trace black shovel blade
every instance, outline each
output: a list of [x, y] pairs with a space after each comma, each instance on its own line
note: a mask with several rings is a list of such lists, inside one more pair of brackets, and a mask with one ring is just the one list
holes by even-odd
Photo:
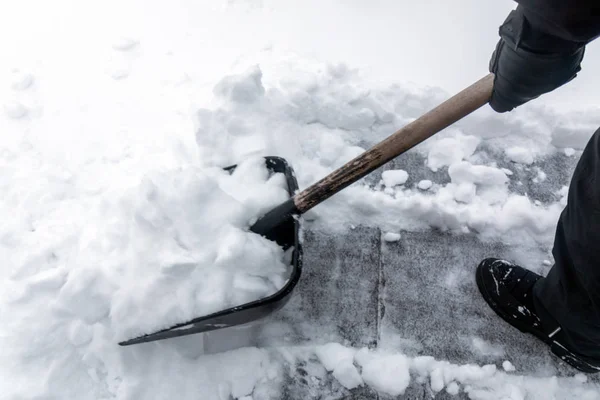
[[[286, 249], [293, 247], [290, 276], [286, 284], [279, 291], [268, 297], [190, 320], [156, 332], [120, 342], [119, 345], [124, 346], [160, 340], [221, 329], [244, 324], [261, 319], [273, 313], [285, 305], [291, 296], [293, 290], [300, 278], [302, 270], [302, 249], [299, 238], [300, 223], [297, 218], [290, 217], [287, 221], [275, 228], [271, 235], [279, 245]], [[283, 173], [286, 178], [289, 196], [293, 196], [298, 187], [297, 181], [294, 172], [285, 159], [278, 157], [265, 157], [267, 167], [271, 173]], [[225, 169], [232, 172], [236, 166], [231, 166]]]

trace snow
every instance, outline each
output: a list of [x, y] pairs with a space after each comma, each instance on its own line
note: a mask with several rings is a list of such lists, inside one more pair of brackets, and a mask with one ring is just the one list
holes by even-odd
[[430, 180], [422, 180], [418, 183], [417, 187], [422, 190], [429, 190], [433, 185], [432, 181]]
[[396, 232], [386, 232], [383, 237], [383, 240], [387, 242], [396, 242], [400, 240], [401, 238], [401, 234]]
[[533, 163], [534, 157], [530, 150], [526, 148], [515, 146], [517, 147], [512, 147], [506, 150], [506, 154], [509, 159], [514, 162], [529, 165]]
[[460, 389], [459, 385], [455, 382], [451, 382], [446, 388], [446, 390], [449, 394], [453, 395], [457, 395], [458, 394]]
[[514, 366], [510, 361], [506, 360], [502, 363], [502, 365], [503, 369], [508, 372], [512, 372], [516, 370]]
[[399, 185], [403, 185], [408, 179], [408, 173], [403, 170], [387, 170], [382, 173], [382, 179], [385, 186], [390, 188]]
[[568, 120], [557, 124], [552, 133], [552, 144], [558, 148], [570, 148], [579, 150], [583, 150], [588, 141], [591, 131], [592, 133], [599, 127], [594, 123], [588, 123], [580, 121], [570, 121]]
[[436, 171], [441, 167], [450, 165], [461, 161], [471, 156], [475, 151], [481, 140], [475, 136], [465, 135], [459, 131], [450, 129], [451, 137], [440, 137], [439, 140], [432, 142], [429, 148], [427, 165], [431, 170]]
[[[283, 249], [259, 236], [245, 231], [252, 218], [286, 199], [286, 190], [276, 175], [269, 180], [263, 159], [246, 160], [232, 175], [220, 169], [189, 168], [154, 172], [146, 175], [138, 186], [89, 206], [86, 222], [78, 233], [79, 239], [53, 250], [64, 254], [73, 253], [68, 262], [58, 267], [55, 273], [61, 275], [61, 282], [48, 287], [56, 296], [56, 308], [70, 315], [77, 325], [81, 320], [90, 326], [101, 322], [120, 341], [168, 327], [210, 313], [249, 302], [270, 295], [282, 287], [286, 280]], [[13, 276], [26, 277], [29, 260], [13, 271]], [[72, 328], [76, 342], [87, 341], [80, 326]], [[31, 294], [25, 293], [20, 302], [28, 303]], [[37, 230], [43, 235], [45, 230], [43, 226]]]
[[[398, 347], [355, 348], [336, 335], [306, 334], [319, 329], [300, 317], [300, 340], [272, 321], [265, 329], [283, 341], [257, 341], [240, 348], [227, 334], [201, 335], [132, 347], [118, 347], [117, 341], [186, 320], [194, 316], [266, 296], [285, 284], [286, 256], [278, 246], [246, 231], [254, 218], [287, 197], [282, 176], [267, 177], [260, 161], [265, 154], [285, 157], [295, 169], [301, 188], [307, 187], [449, 96], [439, 88], [371, 79], [351, 65], [307, 58], [261, 41], [273, 26], [240, 8], [264, 10], [265, 18], [280, 28], [302, 18], [283, 20], [275, 2], [229, 2], [209, 7], [197, 2], [104, 2], [93, 5], [62, 1], [49, 5], [38, 3], [34, 14], [27, 10], [29, 3], [14, 3], [15, 12], [5, 13], [28, 30], [5, 24], [7, 63], [0, 73], [0, 218], [0, 256], [6, 262], [0, 273], [0, 398], [161, 399], [175, 396], [180, 399], [281, 398], [299, 361], [306, 364], [307, 382], [322, 382], [330, 376], [346, 390], [369, 389], [398, 396], [420, 381], [434, 392], [465, 393], [472, 399], [535, 398], [600, 398], [598, 384], [584, 375], [564, 376], [549, 370], [509, 372], [502, 345], [468, 337], [464, 350], [473, 356], [473, 363], [461, 365], [430, 356], [412, 354], [405, 340]], [[378, 173], [348, 188], [304, 216], [309, 229], [322, 230], [330, 237], [361, 225], [382, 230], [384, 241], [396, 241], [412, 232], [440, 230], [515, 246], [526, 252], [527, 246], [548, 246], [569, 188], [552, 187], [556, 199], [542, 202], [510, 188], [523, 177], [518, 168], [536, 163], [562, 149], [569, 158], [582, 149], [599, 122], [594, 113], [568, 114], [531, 106], [502, 117], [483, 109], [411, 150], [407, 155], [425, 157], [419, 167], [392, 166], [380, 176], [388, 190], [380, 190]], [[539, 187], [549, 188], [552, 170], [533, 170]], [[466, 279], [458, 268], [446, 289], [453, 295]], [[241, 165], [231, 177], [220, 169], [233, 163]], [[334, 14], [296, 11], [317, 20]], [[244, 33], [229, 37], [221, 35], [235, 25]], [[483, 364], [481, 354], [500, 364]], [[242, 326], [233, 332], [243, 337], [248, 334]], [[299, 41], [283, 34], [277, 41]], [[419, 184], [407, 186], [409, 176]]]
[[452, 164], [448, 170], [448, 173], [453, 183], [473, 183], [481, 185], [502, 185], [508, 182], [508, 179], [505, 173], [500, 169], [494, 167], [481, 165], [474, 165], [468, 162], [462, 162]]
[[27, 108], [22, 104], [18, 102], [11, 102], [4, 105], [4, 110], [7, 116], [12, 119], [19, 119], [24, 118], [27, 114]]
[[409, 361], [404, 355], [398, 354], [393, 355], [385, 355], [378, 357], [373, 357], [362, 365], [362, 376], [365, 383], [371, 386], [376, 390], [394, 396], [402, 395], [410, 383]]
[[355, 351], [344, 346], [338, 343], [330, 343], [325, 345], [317, 347], [314, 351], [323, 365], [328, 371], [333, 371], [338, 365], [350, 362], [351, 364], [354, 357]]
[[485, 356], [489, 356], [500, 357], [504, 355], [504, 351], [503, 346], [498, 346], [500, 345], [490, 343], [478, 337], [473, 337], [471, 344], [474, 350], [481, 354]]
[[130, 38], [122, 37], [115, 41], [112, 45], [113, 49], [120, 51], [129, 51], [135, 48], [139, 43], [137, 40]]

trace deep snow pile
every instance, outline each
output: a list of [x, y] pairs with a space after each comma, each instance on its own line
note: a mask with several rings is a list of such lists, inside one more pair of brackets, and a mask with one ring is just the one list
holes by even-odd
[[[547, 242], [551, 240], [557, 218], [566, 201], [566, 186], [555, 191], [553, 202], [541, 203], [521, 194], [511, 193], [508, 188], [513, 171], [497, 166], [496, 157], [503, 157], [517, 168], [527, 168], [530, 158], [548, 156], [559, 150], [575, 156], [593, 130], [572, 128], [572, 141], [561, 140], [562, 149], [553, 145], [569, 116], [565, 116], [559, 125], [554, 116], [531, 115], [529, 110], [514, 113], [505, 127], [503, 118], [486, 109], [428, 140], [413, 150], [427, 157], [426, 169], [447, 171], [449, 181], [405, 184], [410, 176], [404, 171], [384, 171], [381, 184], [359, 183], [345, 190], [308, 214], [307, 219], [321, 221], [327, 226], [376, 225], [388, 230], [438, 228], [462, 232], [474, 231], [485, 237], [506, 240]], [[277, 154], [289, 159], [298, 171], [300, 187], [313, 183], [445, 99], [444, 94], [432, 89], [424, 91], [394, 85], [389, 88], [374, 89], [366, 88], [358, 73], [343, 66], [324, 66], [305, 63], [292, 57], [261, 68], [255, 66], [237, 75], [226, 77], [214, 90], [219, 105], [216, 109], [199, 111], [196, 137], [202, 159], [222, 166], [249, 155]], [[580, 125], [593, 124], [596, 118], [583, 115]], [[284, 78], [271, 81], [268, 75], [279, 76], [284, 71]], [[543, 171], [539, 171], [539, 179], [543, 180]]]
[[[343, 66], [330, 66], [273, 53], [260, 64], [224, 78], [214, 87], [215, 103], [198, 111], [192, 105], [193, 82], [170, 75], [171, 69], [152, 69], [166, 55], [144, 54], [143, 44], [133, 40], [114, 43], [112, 58], [121, 59], [127, 68], [91, 68], [83, 81], [62, 91], [58, 83], [63, 70], [14, 71], [3, 88], [1, 127], [0, 158], [0, 216], [0, 255], [5, 262], [0, 283], [0, 398], [124, 398], [162, 399], [175, 395], [179, 399], [277, 398], [285, 383], [281, 374], [298, 358], [315, 356], [345, 388], [365, 384], [387, 394], [401, 394], [412, 379], [428, 383], [433, 390], [466, 391], [472, 399], [531, 398], [598, 398], [598, 388], [581, 378], [531, 378], [497, 371], [494, 366], [458, 366], [426, 357], [411, 359], [395, 351], [350, 349], [342, 346], [268, 349], [245, 348], [217, 355], [202, 355], [202, 336], [127, 348], [117, 347], [117, 339], [208, 310], [267, 294], [283, 284], [284, 256], [276, 246], [243, 231], [251, 217], [286, 197], [281, 178], [267, 179], [257, 162], [263, 154], [287, 157], [296, 170], [301, 187], [309, 185], [447, 97], [441, 91], [392, 85], [383, 88], [366, 84], [358, 73]], [[446, 131], [413, 150], [428, 158], [423, 168], [445, 172], [443, 181], [412, 182], [409, 172], [386, 173], [382, 182], [360, 182], [310, 212], [305, 218], [333, 230], [356, 224], [376, 225], [389, 233], [386, 240], [398, 240], [399, 230], [439, 228], [471, 232], [509, 242], [523, 239], [546, 242], [551, 236], [566, 193], [562, 187], [551, 202], [541, 203], [509, 191], [512, 171], [496, 164], [497, 159], [510, 159], [518, 169], [536, 159], [560, 150], [575, 158], [596, 118], [580, 114], [568, 137], [561, 136], [568, 124], [543, 111], [525, 111], [512, 115], [510, 121], [482, 110], [478, 115]], [[258, 271], [237, 268], [261, 265], [267, 260], [273, 269], [262, 272], [272, 279], [237, 279]], [[218, 168], [250, 158], [246, 172], [230, 177]], [[231, 225], [224, 228], [205, 204], [217, 204]], [[215, 280], [206, 282], [206, 265], [220, 268]], [[269, 192], [250, 190], [251, 183], [270, 188]], [[226, 291], [231, 285], [248, 289], [247, 293]], [[190, 120], [196, 119], [195, 148]], [[163, 95], [139, 98], [154, 91]]]

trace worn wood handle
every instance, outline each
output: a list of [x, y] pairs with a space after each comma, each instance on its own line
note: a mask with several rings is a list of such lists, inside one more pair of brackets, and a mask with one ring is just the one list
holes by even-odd
[[294, 196], [293, 201], [298, 212], [302, 214], [386, 163], [486, 104], [490, 99], [493, 87], [494, 74], [489, 74], [414, 121], [400, 129], [389, 137], [347, 163], [318, 182], [312, 185]]

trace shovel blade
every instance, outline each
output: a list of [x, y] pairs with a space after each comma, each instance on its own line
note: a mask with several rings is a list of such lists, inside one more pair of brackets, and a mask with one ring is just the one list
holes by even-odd
[[[302, 249], [299, 238], [300, 223], [298, 218], [290, 218], [269, 232], [268, 238], [275, 241], [285, 249], [293, 248], [290, 277], [284, 286], [277, 292], [268, 297], [187, 321], [181, 323], [159, 331], [120, 342], [119, 345], [124, 346], [149, 342], [232, 327], [246, 324], [263, 318], [273, 313], [285, 305], [289, 300], [293, 290], [299, 281], [302, 270]], [[288, 192], [291, 198], [298, 187], [294, 172], [285, 159], [278, 157], [265, 157], [266, 165], [271, 173], [283, 173], [286, 177]], [[231, 166], [225, 169], [233, 172], [236, 166]]]

